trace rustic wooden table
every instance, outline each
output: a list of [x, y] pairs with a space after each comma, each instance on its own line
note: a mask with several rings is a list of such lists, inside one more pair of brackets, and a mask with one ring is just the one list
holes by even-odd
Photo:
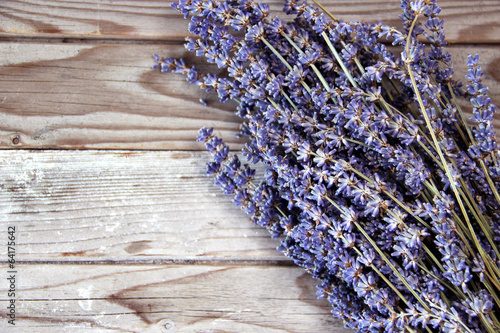
[[[230, 105], [220, 104], [214, 97], [190, 86], [178, 75], [161, 75], [151, 69], [153, 51], [166, 56], [183, 56], [187, 53], [181, 45], [187, 25], [170, 7], [170, 1], [111, 0], [63, 1], [24, 1], [2, 0], [0, 7], [0, 145], [0, 203], [0, 332], [349, 332], [329, 314], [329, 304], [315, 299], [315, 283], [309, 276], [274, 251], [279, 241], [270, 239], [266, 232], [250, 224], [245, 215], [214, 187], [203, 171], [208, 156], [195, 141], [197, 129], [212, 124], [236, 149], [242, 144], [232, 137], [240, 124]], [[458, 77], [463, 77], [467, 54], [480, 51], [493, 101], [500, 105], [500, 0], [469, 1], [440, 0]], [[399, 0], [327, 0], [327, 8], [345, 19], [383, 20], [398, 24]], [[15, 265], [9, 269], [7, 249], [8, 228], [15, 227]], [[15, 326], [8, 324], [10, 299], [15, 299]], [[9, 296], [11, 274], [15, 276], [15, 297]], [[280, 11], [280, 1], [272, 0], [272, 9]], [[198, 103], [200, 96], [208, 100], [208, 107]]]

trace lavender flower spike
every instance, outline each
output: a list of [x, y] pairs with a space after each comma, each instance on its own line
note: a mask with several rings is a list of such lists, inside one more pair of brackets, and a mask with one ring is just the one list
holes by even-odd
[[[282, 240], [278, 250], [318, 280], [318, 296], [331, 302], [333, 315], [358, 332], [500, 332], [500, 153], [492, 120], [497, 108], [487, 94], [478, 55], [469, 57], [466, 87], [454, 78], [439, 8], [435, 0], [401, 0], [403, 30], [379, 23], [341, 21], [318, 4], [322, 10], [297, 0], [285, 0], [284, 11], [291, 20], [271, 16], [269, 6], [252, 0], [182, 0], [171, 5], [190, 20], [189, 32], [197, 37], [187, 39], [186, 48], [222, 69], [222, 75], [205, 74], [177, 59], [164, 59], [156, 55], [154, 68], [186, 75], [188, 81], [217, 94], [221, 101], [233, 100], [237, 102], [236, 114], [242, 118], [241, 134], [248, 138], [242, 153], [249, 162], [263, 164], [264, 176], [255, 178], [255, 170], [230, 153], [228, 146], [208, 128], [201, 129], [198, 137], [214, 158], [206, 167], [218, 186], [251, 216], [251, 220]], [[473, 108], [471, 127], [457, 100], [467, 96]], [[382, 39], [404, 48], [401, 54], [392, 53]]]

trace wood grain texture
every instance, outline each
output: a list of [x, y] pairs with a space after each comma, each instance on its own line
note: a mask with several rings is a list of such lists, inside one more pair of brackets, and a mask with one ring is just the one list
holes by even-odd
[[[5, 151], [0, 151], [0, 230], [7, 230], [7, 226], [15, 226], [18, 234], [17, 260], [28, 261], [97, 261], [156, 262], [187, 261], [210, 262], [216, 261], [243, 262], [290, 262], [276, 251], [279, 241], [271, 239], [268, 232], [250, 222], [248, 216], [233, 204], [229, 196], [225, 196], [213, 185], [213, 180], [204, 174], [205, 164], [210, 158], [206, 152], [52, 151]], [[0, 246], [0, 259], [5, 258], [7, 249]]]
[[[160, 52], [166, 56], [184, 56], [185, 52], [182, 46], [145, 46], [141, 45], [125, 46], [99, 46], [77, 45], [19, 44], [3, 43], [0, 47], [0, 53], [5, 54], [2, 61], [4, 66], [0, 68], [0, 145], [4, 147], [63, 148], [202, 149], [195, 141], [197, 130], [203, 126], [212, 125], [223, 133], [236, 133], [240, 121], [233, 113], [234, 104], [224, 104], [216, 101], [216, 96], [202, 92], [195, 86], [188, 84], [182, 75], [163, 75], [151, 69], [153, 62], [152, 52]], [[203, 96], [210, 104], [206, 108], [198, 101]], [[225, 135], [232, 143], [236, 142], [233, 135]]]
[[[107, 1], [97, 0], [75, 1], [3, 0], [0, 5], [0, 36], [5, 38], [20, 37], [52, 37], [59, 38], [68, 37], [98, 39], [111, 39], [182, 40], [188, 23], [170, 7], [171, 1], [143, 1], [137, 0]], [[491, 43], [500, 41], [500, 25], [498, 19], [500, 15], [500, 3], [496, 0], [467, 1], [462, 0], [442, 0], [438, 2], [442, 8], [441, 17], [445, 19], [447, 38], [450, 42], [471, 43]], [[353, 1], [339, 0], [321, 1], [329, 11], [346, 21], [357, 20], [377, 21], [382, 20], [388, 24], [399, 25], [398, 13], [400, 13], [399, 0], [357, 0]], [[282, 0], [265, 1], [271, 6], [273, 15], [281, 13]]]
[[[243, 332], [282, 333], [286, 332], [345, 333], [350, 332], [331, 316], [327, 300], [315, 300], [315, 281], [298, 267], [274, 267], [199, 265], [18, 265], [18, 320], [15, 328], [8, 327], [4, 320], [0, 320], [0, 331], [9, 332], [135, 332], [139, 333], [210, 332]], [[4, 304], [7, 288], [3, 278], [0, 284], [0, 304]], [[5, 318], [5, 307], [0, 308], [0, 316]], [[5, 271], [6, 266], [0, 266], [0, 270]]]
[[[188, 60], [198, 64], [200, 60], [191, 58], [181, 46], [169, 45], [100, 45], [74, 44], [0, 43], [0, 53], [4, 55], [1, 60], [0, 77], [0, 148], [81, 148], [126, 149], [159, 149], [200, 150], [203, 146], [195, 142], [198, 129], [203, 126], [212, 126], [219, 130], [226, 140], [236, 148], [242, 143], [234, 137], [241, 120], [233, 114], [235, 105], [220, 103], [214, 94], [201, 91], [195, 86], [188, 84], [182, 75], [168, 73], [162, 74], [150, 68], [153, 61], [151, 54], [157, 52], [167, 56], [188, 56]], [[456, 78], [464, 78], [467, 54], [479, 52], [486, 71], [485, 84], [490, 87], [490, 95], [496, 104], [500, 104], [500, 46], [457, 46], [449, 48], [455, 60]], [[200, 96], [208, 101], [208, 107], [203, 106], [199, 101]], [[498, 116], [494, 124], [500, 125]], [[206, 65], [201, 65], [201, 69], [208, 69]]]

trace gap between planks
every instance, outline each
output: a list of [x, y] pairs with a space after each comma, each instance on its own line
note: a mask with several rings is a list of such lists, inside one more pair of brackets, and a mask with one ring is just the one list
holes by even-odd
[[[284, 256], [282, 259], [271, 258], [269, 259], [233, 259], [211, 258], [200, 259], [190, 258], [167, 258], [139, 259], [100, 259], [90, 260], [82, 258], [81, 260], [24, 260], [16, 260], [16, 265], [102, 265], [184, 265], [199, 265], [222, 266], [241, 266], [292, 267], [296, 267], [292, 260]], [[0, 265], [6, 265], [8, 261], [4, 260], [0, 260]]]
[[[187, 33], [185, 38], [173, 38], [151, 37], [143, 36], [138, 37], [130, 36], [125, 37], [117, 36], [108, 36], [104, 37], [96, 36], [74, 35], [55, 35], [53, 36], [45, 34], [41, 35], [33, 34], [13, 35], [0, 32], [0, 42], [5, 43], [33, 43], [56, 44], [78, 44], [101, 45], [161, 45], [184, 46], [186, 37], [190, 37], [198, 37]], [[461, 41], [450, 43], [447, 46], [460, 47], [483, 46], [496, 46], [500, 45], [500, 41], [491, 40], [493, 41], [484, 40], [482, 41]], [[379, 41], [384, 45], [392, 46], [392, 42], [384, 39]], [[429, 46], [430, 44], [427, 40], [420, 38], [421, 42]]]
[[13, 34], [0, 33], [0, 42], [21, 43], [36, 43], [55, 44], [59, 43], [66, 44], [80, 44], [103, 45], [184, 45], [186, 39], [182, 38], [173, 39], [171, 38], [151, 37], [143, 36], [138, 37], [130, 36], [125, 37], [119, 36], [106, 36], [105, 38], [97, 36], [67, 35], [55, 35], [53, 36], [45, 34], [41, 35], [34, 34], [12, 35]]

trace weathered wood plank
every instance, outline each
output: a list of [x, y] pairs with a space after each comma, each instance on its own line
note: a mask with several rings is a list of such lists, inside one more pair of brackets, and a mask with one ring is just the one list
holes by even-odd
[[[351, 331], [343, 328], [343, 324], [332, 318], [327, 300], [315, 300], [315, 281], [298, 267], [275, 267], [192, 265], [17, 265], [16, 328], [13, 332], [106, 332], [162, 332], [166, 333], [179, 332], [313, 332], [346, 333]], [[0, 317], [5, 318], [6, 313], [7, 289], [6, 280], [2, 278], [0, 289]], [[9, 332], [6, 320], [0, 320], [0, 330]], [[0, 270], [6, 271], [6, 266], [0, 266]]]
[[[95, 148], [118, 149], [165, 149], [198, 150], [203, 148], [195, 140], [199, 127], [212, 125], [224, 134], [229, 143], [240, 142], [232, 135], [237, 132], [240, 121], [233, 113], [234, 104], [224, 104], [217, 101], [214, 94], [204, 92], [186, 82], [183, 76], [175, 74], [161, 74], [149, 68], [153, 62], [152, 53], [157, 52], [167, 56], [186, 56], [197, 64], [201, 61], [192, 59], [181, 46], [163, 45], [116, 45], [9, 43], [0, 43], [0, 120], [0, 147], [41, 148]], [[485, 84], [490, 87], [490, 95], [495, 103], [500, 104], [500, 46], [462, 47], [449, 47], [454, 56], [457, 78], [464, 78], [467, 54], [479, 52], [486, 71]], [[200, 97], [207, 99], [210, 104], [205, 108], [199, 101]], [[500, 115], [496, 118], [495, 125], [500, 126]]]
[[[4, 0], [0, 5], [0, 32], [2, 37], [29, 36], [58, 37], [65, 36], [98, 38], [151, 39], [168, 39], [181, 40], [186, 32], [187, 22], [170, 7], [171, 1], [142, 1], [138, 0], [122, 1], [106, 1], [96, 0], [78, 1], [32, 0], [28, 1]], [[491, 43], [500, 41], [500, 25], [498, 21], [500, 10], [500, 3], [496, 0], [471, 1], [459, 0], [442, 0], [438, 2], [443, 9], [441, 15], [445, 19], [447, 36], [450, 42], [471, 43]], [[339, 17], [347, 21], [353, 20], [382, 21], [391, 24], [399, 24], [400, 0], [379, 0], [363, 1], [329, 0], [322, 1], [327, 9]], [[282, 0], [271, 0], [265, 2], [271, 5], [273, 15], [281, 12]]]
[[[0, 230], [7, 230], [7, 226], [15, 226], [17, 231], [17, 259], [27, 261], [47, 260], [54, 261], [159, 261], [260, 261], [264, 260], [287, 261], [285, 257], [277, 253], [278, 240], [272, 240], [268, 232], [252, 224], [247, 216], [213, 185], [213, 179], [203, 173], [210, 154], [203, 152], [48, 151], [2, 150], [0, 154]], [[6, 247], [0, 247], [0, 261], [7, 251]]]
[[[3, 55], [0, 79], [0, 145], [4, 147], [82, 148], [185, 149], [200, 149], [201, 145], [195, 142], [197, 130], [203, 126], [215, 126], [223, 132], [236, 133], [240, 121], [233, 113], [234, 104], [224, 104], [217, 101], [215, 95], [205, 93], [196, 87], [187, 83], [182, 75], [162, 75], [150, 68], [154, 61], [152, 52], [161, 52], [168, 56], [182, 56], [186, 54], [183, 47], [157, 45], [107, 46], [30, 44], [2, 43], [0, 51]], [[200, 96], [206, 98], [210, 107], [203, 106], [199, 101]], [[231, 142], [235, 142], [234, 136], [226, 135]]]

